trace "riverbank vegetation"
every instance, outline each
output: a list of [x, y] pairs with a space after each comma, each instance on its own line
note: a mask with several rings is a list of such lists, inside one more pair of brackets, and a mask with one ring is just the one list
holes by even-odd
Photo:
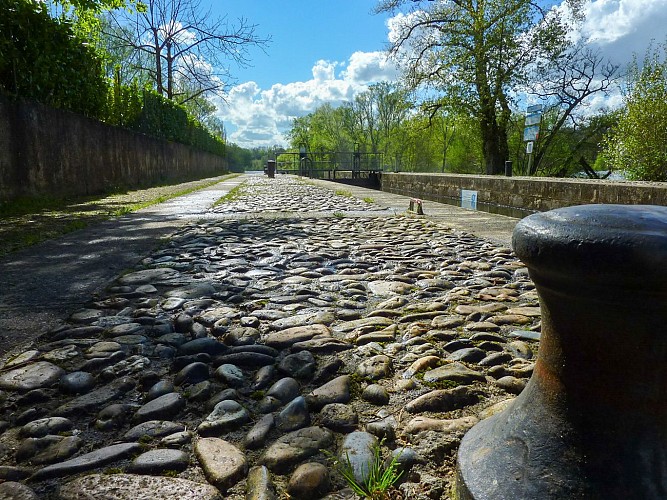
[[[382, 155], [385, 170], [491, 174], [504, 174], [506, 161], [511, 161], [515, 175], [606, 177], [613, 174], [636, 180], [667, 180], [667, 160], [664, 146], [667, 127], [667, 74], [666, 51], [654, 51], [627, 70], [602, 57], [586, 40], [571, 35], [584, 19], [584, 3], [574, 0], [562, 3], [494, 0], [483, 2], [440, 2], [404, 0], [380, 0], [377, 12], [388, 12], [403, 21], [395, 26], [390, 53], [403, 72], [398, 83], [380, 82], [338, 109], [325, 104], [306, 116], [295, 119], [289, 135], [293, 152], [303, 147], [322, 156], [326, 151], [350, 151]], [[611, 95], [624, 95], [621, 109], [598, 105]], [[526, 130], [532, 124], [536, 137]]]

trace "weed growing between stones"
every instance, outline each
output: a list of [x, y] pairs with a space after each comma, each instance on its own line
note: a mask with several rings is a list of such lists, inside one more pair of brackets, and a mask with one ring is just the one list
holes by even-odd
[[387, 465], [382, 457], [381, 448], [384, 440], [370, 448], [373, 455], [372, 461], [368, 465], [368, 470], [366, 480], [362, 482], [358, 481], [352, 464], [347, 452], [343, 461], [327, 450], [321, 450], [331, 462], [334, 468], [344, 479], [351, 489], [359, 496], [373, 500], [389, 500], [393, 486], [401, 477], [404, 472], [398, 470], [398, 462], [400, 455], [395, 455]]
[[342, 212], [338, 212], [338, 211], [333, 213], [334, 217], [339, 218], [344, 218], [345, 216], [346, 215]]
[[374, 198], [370, 197], [366, 197], [362, 199], [364, 200], [363, 201], [370, 204], [376, 203], [375, 202]]
[[233, 201], [238, 199], [247, 194], [247, 186], [243, 183], [238, 185], [233, 188], [225, 195], [217, 200], [213, 205], [214, 207], [219, 205]]
[[350, 191], [344, 190], [336, 190], [335, 193], [338, 196], [342, 196], [348, 198], [354, 197]]

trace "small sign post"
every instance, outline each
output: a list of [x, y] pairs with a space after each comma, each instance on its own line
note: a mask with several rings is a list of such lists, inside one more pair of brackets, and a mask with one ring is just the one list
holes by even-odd
[[523, 140], [527, 143], [526, 152], [528, 155], [528, 175], [532, 167], [534, 142], [538, 141], [540, 129], [540, 124], [542, 116], [543, 104], [535, 104], [527, 107], [526, 112]]
[[477, 210], [477, 202], [478, 192], [473, 190], [467, 190], [461, 189], [461, 207], [473, 210]]

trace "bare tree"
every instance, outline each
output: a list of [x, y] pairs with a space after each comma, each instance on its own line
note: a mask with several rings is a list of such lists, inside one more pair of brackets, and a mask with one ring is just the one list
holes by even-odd
[[[547, 114], [553, 116], [551, 124], [540, 136], [536, 144], [534, 161], [528, 174], [533, 176], [539, 171], [542, 161], [564, 126], [568, 125], [576, 129], [587, 121], [587, 114], [582, 112], [591, 96], [599, 93], [606, 96], [621, 78], [618, 66], [604, 59], [599, 52], [577, 44], [557, 58], [536, 66], [536, 75], [532, 80], [537, 83], [528, 92], [546, 104]], [[597, 127], [588, 127], [589, 123], [585, 123], [593, 135]], [[588, 137], [584, 136], [578, 144], [584, 144]], [[573, 159], [577, 153], [576, 147], [571, 152]]]
[[157, 92], [169, 99], [184, 104], [191, 100], [214, 94], [224, 98], [224, 91], [233, 80], [228, 64], [234, 63], [242, 67], [249, 65], [249, 48], [254, 47], [265, 49], [271, 37], [262, 37], [257, 32], [257, 25], [251, 24], [244, 18], [238, 19], [236, 24], [231, 24], [226, 17], [214, 17], [210, 10], [202, 10], [200, 0], [148, 0], [134, 12], [123, 10], [114, 11], [111, 16], [113, 23], [122, 29], [109, 30], [108, 34], [121, 47], [128, 48], [145, 57], [136, 57], [132, 60], [138, 65], [137, 69], [149, 76]]

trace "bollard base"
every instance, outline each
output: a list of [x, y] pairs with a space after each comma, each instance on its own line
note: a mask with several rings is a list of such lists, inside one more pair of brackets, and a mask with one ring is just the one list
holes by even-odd
[[667, 499], [667, 334], [667, 207], [649, 206], [587, 205], [532, 215], [518, 223], [513, 236], [513, 250], [526, 266], [539, 297], [542, 319], [539, 353], [530, 382], [506, 410], [477, 424], [462, 439], [457, 458], [459, 499], [499, 499]]
[[575, 446], [578, 439], [566, 423], [556, 414], [546, 409], [537, 391], [529, 385], [520, 396], [504, 411], [477, 424], [464, 436], [458, 452], [456, 492], [458, 500], [509, 499], [515, 500], [592, 498], [589, 493], [585, 475], [581, 466], [582, 459]]

